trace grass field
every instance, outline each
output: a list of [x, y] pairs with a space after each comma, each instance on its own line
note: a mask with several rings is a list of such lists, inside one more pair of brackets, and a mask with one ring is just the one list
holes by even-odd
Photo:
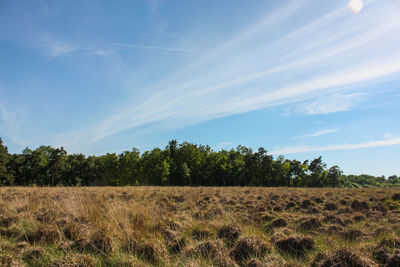
[[67, 188], [0, 188], [0, 266], [224, 266], [400, 266], [400, 189], [353, 189], [235, 188], [135, 187]]

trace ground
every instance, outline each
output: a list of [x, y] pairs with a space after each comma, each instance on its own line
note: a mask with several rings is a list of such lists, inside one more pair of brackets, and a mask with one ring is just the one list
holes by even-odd
[[174, 187], [104, 187], [78, 188], [30, 188], [4, 187], [0, 190], [0, 266], [219, 266], [400, 266], [400, 190], [396, 189], [284, 188], [264, 188], [246, 187], [242, 188]]

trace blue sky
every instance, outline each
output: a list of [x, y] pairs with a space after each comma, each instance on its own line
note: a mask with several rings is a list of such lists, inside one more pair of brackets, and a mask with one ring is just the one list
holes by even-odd
[[2, 0], [0, 4], [0, 134], [11, 152], [16, 153], [27, 147], [35, 148], [42, 144], [65, 147], [69, 152], [91, 154], [118, 152], [136, 147], [142, 151], [165, 146], [170, 139], [207, 144], [217, 150], [235, 147], [240, 144], [254, 148], [265, 147], [270, 153], [300, 160], [321, 156], [328, 165], [338, 164], [346, 173], [382, 175], [400, 174], [400, 1], [394, 0], [351, 0], [325, 1], [316, 0], [254, 1], [163, 1], [159, 0], [137, 1], [20, 1]]

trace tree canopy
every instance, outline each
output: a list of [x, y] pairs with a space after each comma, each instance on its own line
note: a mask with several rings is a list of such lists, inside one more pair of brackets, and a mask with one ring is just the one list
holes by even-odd
[[97, 156], [86, 156], [82, 154], [68, 154], [64, 148], [54, 148], [50, 146], [41, 146], [34, 150], [26, 148], [19, 154], [9, 154], [0, 137], [0, 185], [7, 186], [15, 185], [26, 186], [34, 185], [39, 186], [113, 186], [136, 185], [187, 186], [276, 186], [299, 187], [395, 187], [400, 186], [400, 179], [395, 175], [388, 178], [368, 175], [344, 175], [338, 166], [327, 167], [320, 157], [310, 160], [302, 161], [286, 159], [282, 156], [275, 158], [264, 148], [260, 148], [256, 151], [244, 146], [239, 146], [235, 149], [215, 151], [209, 146], [199, 145], [187, 142], [179, 143], [175, 140], [170, 141], [164, 149], [156, 148], [141, 154], [138, 149], [134, 148], [130, 151], [125, 151], [119, 154], [113, 153]]

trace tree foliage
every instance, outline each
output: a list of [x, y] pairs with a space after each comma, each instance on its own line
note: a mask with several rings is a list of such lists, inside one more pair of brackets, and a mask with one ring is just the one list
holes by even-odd
[[13, 179], [12, 181], [13, 176], [11, 175], [9, 170], [7, 168], [9, 164], [10, 157], [7, 147], [3, 145], [2, 139], [0, 137], [0, 185], [9, 185], [13, 183]]
[[42, 146], [34, 150], [26, 148], [19, 154], [10, 154], [0, 138], [0, 185], [75, 186], [91, 186], [157, 185], [168, 186], [276, 186], [299, 187], [389, 187], [400, 186], [400, 179], [395, 175], [388, 178], [365, 175], [344, 175], [338, 166], [327, 167], [320, 157], [302, 162], [295, 160], [286, 159], [282, 156], [275, 158], [263, 147], [254, 152], [251, 148], [239, 145], [236, 149], [215, 151], [211, 147], [184, 142], [180, 144], [175, 140], [170, 141], [164, 149], [156, 148], [141, 154], [135, 147], [130, 151], [125, 151], [119, 154], [113, 153], [97, 156], [86, 156], [82, 154], [68, 154], [64, 148], [54, 148], [50, 146]]

